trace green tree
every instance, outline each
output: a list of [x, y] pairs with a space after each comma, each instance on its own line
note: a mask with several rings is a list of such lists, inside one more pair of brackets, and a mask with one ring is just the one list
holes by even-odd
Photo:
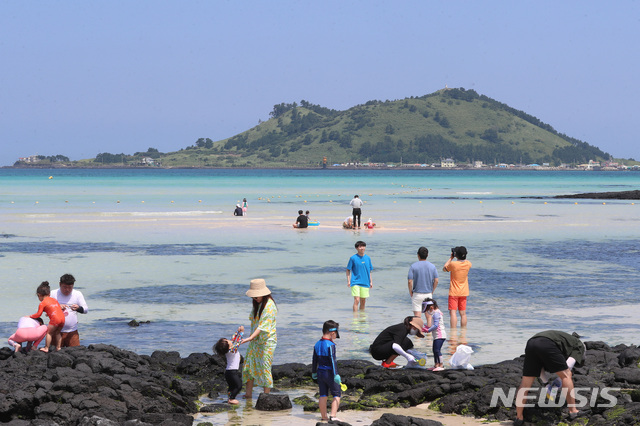
[[105, 153], [99, 153], [94, 160], [94, 162], [99, 163], [107, 164], [120, 163], [124, 164], [126, 156], [124, 153], [117, 154]]
[[496, 143], [500, 142], [500, 139], [497, 130], [493, 129], [486, 129], [482, 135], [480, 136], [481, 138], [490, 142]]
[[274, 104], [273, 110], [268, 114], [273, 118], [277, 118], [281, 116], [288, 111], [293, 109], [297, 107], [297, 103], [292, 103], [287, 104], [283, 103], [275, 105]]
[[343, 134], [340, 138], [339, 142], [339, 146], [346, 149], [350, 149], [352, 146], [352, 136], [349, 134]]
[[314, 137], [309, 134], [307, 134], [303, 140], [303, 144], [306, 145], [310, 145], [313, 141]]

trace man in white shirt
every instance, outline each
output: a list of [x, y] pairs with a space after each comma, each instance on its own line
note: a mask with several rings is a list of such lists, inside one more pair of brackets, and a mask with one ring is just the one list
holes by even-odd
[[351, 199], [350, 206], [352, 207], [353, 223], [353, 228], [360, 228], [361, 224], [361, 208], [364, 202], [356, 194], [352, 200]]
[[62, 339], [62, 347], [79, 346], [80, 344], [78, 329], [78, 313], [85, 314], [88, 312], [88, 307], [83, 295], [80, 291], [74, 289], [75, 279], [72, 274], [65, 274], [60, 278], [59, 289], [52, 291], [51, 296], [59, 302], [64, 311], [65, 317], [65, 324], [61, 331]]

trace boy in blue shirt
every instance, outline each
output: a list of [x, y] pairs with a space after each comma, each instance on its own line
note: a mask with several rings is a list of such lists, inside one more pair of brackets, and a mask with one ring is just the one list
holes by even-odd
[[371, 272], [373, 268], [370, 257], [365, 255], [366, 243], [362, 241], [357, 241], [355, 245], [357, 253], [350, 257], [347, 267], [346, 273], [347, 279], [347, 284], [351, 289], [351, 293], [354, 298], [353, 311], [356, 312], [359, 304], [359, 309], [364, 311], [366, 300], [369, 296], [370, 289], [372, 286]]
[[[341, 393], [341, 378], [337, 371], [336, 356], [336, 346], [333, 339], [340, 338], [338, 329], [339, 325], [336, 321], [328, 320], [323, 325], [323, 336], [314, 346], [312, 365], [312, 378], [318, 382], [319, 388], [319, 405], [322, 421], [336, 422], [341, 421], [335, 417], [339, 408]], [[327, 418], [327, 401], [329, 390], [333, 396], [333, 400], [331, 404], [331, 416]]]

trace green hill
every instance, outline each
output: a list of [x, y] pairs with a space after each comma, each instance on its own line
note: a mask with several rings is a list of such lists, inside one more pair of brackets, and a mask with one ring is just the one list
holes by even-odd
[[552, 165], [585, 163], [591, 160], [609, 159], [610, 155], [591, 145], [557, 132], [549, 125], [532, 116], [471, 90], [459, 89], [444, 89], [428, 95], [393, 101], [370, 101], [341, 112], [305, 102], [276, 105], [270, 114], [271, 118], [244, 132], [230, 138], [216, 142], [202, 138], [193, 145], [176, 152], [162, 154], [151, 148], [145, 153], [131, 155], [102, 153], [90, 162], [134, 164], [147, 155], [160, 161], [163, 167], [317, 167], [326, 156], [329, 164], [346, 162], [424, 164], [439, 163], [441, 159], [450, 158], [461, 164], [482, 160], [485, 164], [508, 163], [521, 164], [548, 163]]

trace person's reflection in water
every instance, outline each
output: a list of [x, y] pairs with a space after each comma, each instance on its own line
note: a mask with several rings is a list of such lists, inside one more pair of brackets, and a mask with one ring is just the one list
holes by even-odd
[[449, 338], [447, 342], [448, 344], [448, 354], [453, 355], [456, 351], [458, 345], [467, 345], [467, 338], [466, 336], [467, 332], [467, 328], [461, 328], [457, 329], [451, 329]]
[[355, 356], [355, 352], [364, 351], [368, 353], [367, 349], [371, 343], [369, 334], [370, 330], [368, 319], [368, 315], [366, 311], [354, 311], [349, 335], [350, 342], [345, 342], [345, 347], [351, 348], [351, 353], [350, 358], [356, 359], [357, 358], [361, 358], [361, 356]]

